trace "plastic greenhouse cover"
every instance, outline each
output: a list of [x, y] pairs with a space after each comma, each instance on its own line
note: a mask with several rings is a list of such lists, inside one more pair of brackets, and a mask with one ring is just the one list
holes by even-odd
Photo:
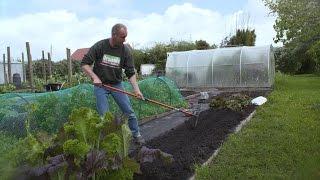
[[269, 87], [273, 84], [274, 78], [274, 62], [272, 46], [261, 46], [259, 47], [242, 47], [222, 48], [206, 50], [196, 50], [180, 52], [172, 52], [167, 54], [166, 76], [172, 79], [177, 83], [179, 87]]

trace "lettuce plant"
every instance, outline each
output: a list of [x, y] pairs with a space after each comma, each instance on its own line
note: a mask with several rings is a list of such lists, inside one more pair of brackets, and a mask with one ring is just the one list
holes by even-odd
[[87, 108], [78, 108], [80, 109], [75, 109], [69, 117], [69, 121], [64, 124], [63, 128], [55, 140], [50, 150], [52, 152], [47, 154], [48, 164], [34, 168], [28, 169], [24, 174], [28, 177], [45, 177], [50, 178], [57, 177], [57, 174], [64, 174], [63, 178], [74, 178], [85, 179], [92, 178], [109, 179], [112, 177], [124, 177], [124, 179], [132, 179], [133, 173], [139, 171], [139, 164], [128, 157], [128, 148], [131, 137], [131, 133], [124, 120], [121, 124], [116, 124], [112, 113], [107, 113], [102, 119], [94, 110]]
[[[68, 121], [59, 132], [53, 140], [51, 136], [42, 135], [36, 136], [30, 135], [20, 143], [16, 150], [11, 153], [11, 159], [15, 162], [14, 167], [25, 167], [17, 173], [18, 176], [13, 178], [24, 179], [36, 179], [38, 178], [51, 179], [132, 179], [134, 173], [140, 172], [140, 167], [137, 161], [128, 157], [128, 151], [131, 138], [131, 132], [125, 121], [120, 121], [113, 117], [112, 113], [107, 113], [102, 119], [94, 110], [87, 108], [80, 108], [74, 110], [70, 116]], [[169, 163], [173, 160], [172, 156], [163, 152], [158, 149], [150, 149], [142, 147], [137, 158], [139, 163], [151, 162], [155, 159], [159, 158]]]

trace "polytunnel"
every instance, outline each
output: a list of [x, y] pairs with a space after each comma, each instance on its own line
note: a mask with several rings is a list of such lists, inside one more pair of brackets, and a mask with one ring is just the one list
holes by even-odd
[[167, 53], [166, 70], [166, 76], [175, 81], [178, 87], [183, 88], [193, 88], [216, 87], [220, 88], [229, 87], [270, 87], [274, 84], [275, 68], [275, 64], [273, 48], [270, 44], [267, 46], [251, 46], [233, 47], [204, 50], [195, 50], [179, 52], [173, 52]]

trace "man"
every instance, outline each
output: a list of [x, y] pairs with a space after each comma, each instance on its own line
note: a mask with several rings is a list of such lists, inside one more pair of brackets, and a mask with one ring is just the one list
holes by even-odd
[[[135, 73], [133, 60], [131, 52], [127, 45], [123, 44], [127, 36], [127, 29], [125, 25], [121, 24], [117, 24], [112, 27], [111, 38], [102, 40], [94, 44], [83, 58], [81, 64], [83, 70], [92, 80], [94, 85], [94, 93], [96, 97], [96, 104], [99, 115], [103, 116], [109, 111], [108, 96], [111, 94], [121, 110], [128, 118], [129, 127], [136, 142], [140, 144], [145, 142], [140, 133], [137, 119], [127, 95], [122, 93], [109, 90], [102, 87], [101, 84], [107, 84], [119, 89], [123, 89], [122, 80], [122, 70], [123, 68], [133, 88], [135, 95], [143, 99], [143, 96], [138, 86]], [[93, 70], [90, 66], [93, 65]]]

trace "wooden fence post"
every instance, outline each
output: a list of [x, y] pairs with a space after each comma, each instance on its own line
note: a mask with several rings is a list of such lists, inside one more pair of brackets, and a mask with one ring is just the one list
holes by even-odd
[[32, 59], [32, 57], [30, 51], [30, 47], [29, 42], [26, 42], [26, 46], [27, 54], [28, 61], [29, 77], [29, 83], [32, 90], [33, 91], [34, 91], [34, 87], [33, 74]]
[[50, 53], [48, 51], [48, 61], [49, 75], [50, 80], [52, 77], [52, 70], [51, 57]]
[[4, 75], [4, 83], [7, 84], [8, 83], [7, 78], [6, 67], [5, 54], [3, 54], [3, 61]]
[[70, 49], [66, 48], [67, 54], [68, 68], [68, 82], [71, 83], [72, 73], [72, 64], [70, 56]]
[[24, 54], [22, 51], [22, 70], [23, 74], [22, 75], [22, 81], [25, 82], [26, 82], [26, 72], [24, 58]]
[[7, 47], [7, 55], [8, 69], [8, 82], [11, 83], [12, 83], [12, 79], [11, 68], [11, 60], [10, 51], [10, 47]]
[[44, 51], [42, 49], [42, 71], [43, 77], [45, 82], [47, 83], [46, 72], [46, 63], [44, 55]]

